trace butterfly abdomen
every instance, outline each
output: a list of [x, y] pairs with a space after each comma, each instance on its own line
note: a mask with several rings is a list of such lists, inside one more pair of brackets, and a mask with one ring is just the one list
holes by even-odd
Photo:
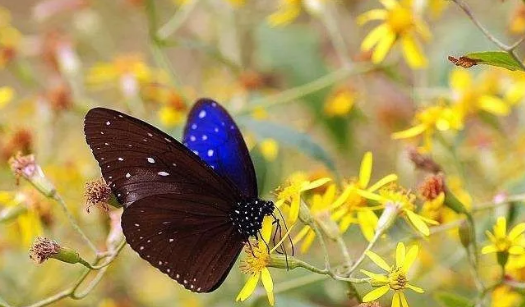
[[256, 236], [262, 227], [263, 217], [272, 215], [275, 207], [274, 203], [272, 201], [268, 201], [255, 198], [256, 199], [250, 199], [237, 202], [230, 214], [230, 218], [235, 228], [247, 241], [250, 236]]

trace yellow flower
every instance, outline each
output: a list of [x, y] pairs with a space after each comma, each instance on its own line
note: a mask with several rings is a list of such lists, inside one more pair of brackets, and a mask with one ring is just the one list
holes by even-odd
[[523, 298], [519, 292], [515, 291], [510, 287], [505, 285], [497, 286], [492, 292], [491, 297], [492, 304], [491, 302], [491, 307], [517, 307], [522, 306]]
[[499, 217], [496, 223], [493, 227], [493, 233], [486, 231], [487, 236], [491, 242], [491, 244], [484, 247], [483, 246], [482, 253], [485, 254], [497, 252], [498, 253], [507, 253], [511, 255], [520, 255], [525, 254], [524, 241], [523, 233], [525, 232], [525, 223], [521, 223], [517, 225], [507, 234], [507, 223], [505, 217]]
[[378, 221], [377, 217], [367, 205], [367, 199], [360, 195], [359, 191], [364, 190], [372, 194], [385, 185], [397, 180], [397, 175], [390, 174], [382, 178], [369, 187], [372, 170], [373, 160], [373, 156], [371, 152], [367, 152], [363, 157], [360, 167], [359, 177], [354, 181], [347, 185], [342, 194], [332, 205], [331, 210], [335, 211], [331, 218], [339, 222], [341, 232], [345, 232], [353, 222], [359, 225], [363, 234], [368, 240], [372, 239]]
[[430, 12], [430, 16], [433, 18], [439, 18], [442, 14], [442, 13], [448, 5], [448, 1], [444, 0], [429, 0], [428, 2], [427, 0], [427, 5]]
[[430, 236], [430, 231], [428, 225], [438, 225], [439, 223], [433, 220], [424, 217], [414, 212], [416, 206], [414, 204], [416, 197], [411, 193], [392, 184], [379, 190], [379, 195], [365, 190], [360, 190], [359, 192], [362, 196], [380, 203], [385, 208], [377, 224], [378, 229], [383, 228], [388, 228], [393, 222], [398, 215], [402, 215], [410, 225], [414, 227], [417, 231], [426, 236]]
[[422, 68], [427, 66], [427, 60], [416, 38], [417, 35], [426, 40], [430, 39], [431, 34], [427, 26], [421, 18], [413, 13], [411, 1], [382, 0], [380, 1], [386, 9], [375, 9], [367, 12], [359, 16], [357, 20], [358, 24], [362, 25], [372, 20], [381, 20], [384, 22], [375, 28], [366, 36], [361, 45], [362, 51], [368, 51], [375, 47], [372, 56], [373, 63], [379, 63], [383, 61], [389, 51], [395, 43], [400, 42], [403, 49], [403, 54], [405, 59], [411, 68]]
[[15, 94], [14, 90], [10, 87], [5, 86], [1, 87], [0, 88], [0, 109], [4, 107], [14, 98]]
[[237, 296], [236, 301], [244, 301], [253, 293], [260, 279], [267, 293], [269, 304], [274, 306], [273, 282], [269, 270], [267, 268], [270, 262], [270, 252], [267, 245], [271, 238], [272, 232], [272, 220], [270, 217], [266, 216], [263, 221], [261, 231], [261, 235], [257, 241], [246, 247], [246, 257], [241, 264], [241, 270], [245, 273], [250, 275], [246, 283]]
[[43, 209], [37, 198], [38, 196], [31, 192], [21, 192], [17, 193], [4, 191], [0, 193], [0, 204], [6, 207], [4, 208], [0, 214], [0, 218], [6, 218], [10, 219], [7, 215], [10, 213], [15, 213], [11, 218], [15, 219], [18, 227], [19, 234], [18, 236], [23, 246], [28, 247], [30, 246], [36, 237], [42, 235], [43, 231], [43, 225], [40, 216], [40, 210]]
[[508, 102], [512, 106], [517, 104], [522, 101], [525, 97], [525, 73], [521, 72], [513, 72], [509, 74], [507, 86], [504, 92], [504, 100]]
[[279, 152], [279, 145], [277, 141], [271, 138], [269, 138], [262, 140], [259, 144], [259, 146], [261, 153], [266, 160], [272, 162], [270, 161], [274, 161], [277, 157]]
[[431, 150], [432, 138], [435, 133], [439, 131], [445, 131], [452, 130], [457, 131], [463, 129], [463, 118], [462, 114], [453, 108], [440, 105], [428, 107], [422, 110], [415, 115], [415, 125], [408, 129], [391, 134], [393, 139], [400, 139], [411, 138], [423, 135], [424, 139], [424, 145], [422, 149], [424, 151]]
[[162, 77], [162, 73], [154, 72], [143, 60], [139, 55], [121, 55], [116, 57], [110, 62], [103, 62], [95, 64], [89, 71], [86, 77], [86, 81], [90, 86], [117, 85], [126, 97], [138, 95], [140, 88], [139, 86], [156, 81], [156, 77]]
[[371, 285], [378, 288], [370, 292], [363, 297], [363, 302], [368, 302], [373, 301], [384, 295], [390, 290], [394, 291], [391, 307], [409, 307], [407, 300], [403, 291], [408, 288], [418, 293], [424, 293], [423, 289], [410, 284], [407, 275], [410, 268], [416, 260], [419, 250], [417, 246], [413, 246], [406, 252], [404, 244], [400, 242], [397, 246], [396, 251], [396, 261], [395, 265], [390, 266], [378, 255], [368, 250], [366, 255], [376, 264], [388, 273], [386, 274], [378, 274], [363, 270], [360, 271], [371, 278]]
[[476, 80], [472, 76], [469, 70], [457, 68], [452, 71], [449, 79], [450, 85], [453, 91], [453, 96], [452, 100], [457, 107], [456, 110], [465, 116], [479, 112], [481, 110], [499, 116], [505, 116], [509, 114], [511, 109], [508, 102], [497, 95], [499, 83], [496, 71], [490, 71]]
[[314, 189], [321, 186], [332, 180], [329, 178], [323, 178], [312, 181], [307, 180], [304, 176], [300, 175], [291, 176], [291, 177], [288, 181], [288, 185], [283, 188], [279, 188], [279, 192], [277, 193], [277, 197], [276, 206], [280, 207], [284, 204], [289, 204], [289, 211], [288, 222], [290, 226], [294, 224], [297, 220], [299, 215], [301, 200], [301, 194], [306, 191]]
[[[310, 212], [315, 219], [321, 222], [323, 218], [329, 217], [330, 208], [334, 202], [336, 193], [336, 188], [335, 184], [330, 184], [326, 190], [323, 195], [318, 194], [314, 194], [311, 201]], [[294, 238], [292, 242], [298, 243], [302, 241], [300, 252], [305, 253], [309, 249], [315, 238], [315, 233], [309, 225], [305, 225]]]
[[162, 124], [167, 127], [171, 127], [176, 126], [181, 124], [185, 119], [186, 112], [182, 111], [179, 110], [170, 106], [164, 106], [160, 108], [158, 112], [158, 116]]
[[324, 108], [324, 113], [330, 117], [341, 116], [345, 116], [349, 114], [353, 107], [355, 103], [356, 97], [356, 93], [348, 89], [341, 89], [332, 95], [325, 101]]
[[525, 33], [525, 5], [521, 3], [520, 3], [516, 5], [518, 6], [518, 7], [514, 9], [514, 13], [510, 21], [509, 28], [510, 32], [514, 34], [520, 34]]

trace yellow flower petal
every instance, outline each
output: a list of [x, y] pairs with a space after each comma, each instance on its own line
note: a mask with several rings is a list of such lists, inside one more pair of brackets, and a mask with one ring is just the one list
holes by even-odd
[[346, 215], [341, 221], [339, 226], [341, 233], [344, 233], [354, 221], [353, 217], [350, 215]]
[[525, 248], [523, 246], [519, 246], [515, 245], [516, 246], [511, 246], [508, 251], [510, 255], [521, 255], [525, 253]]
[[373, 301], [377, 299], [387, 293], [390, 288], [388, 285], [386, 285], [381, 287], [380, 287], [370, 292], [363, 297], [363, 302], [368, 302]]
[[387, 54], [390, 50], [395, 41], [396, 37], [395, 33], [394, 33], [389, 29], [386, 33], [384, 37], [381, 38], [381, 39], [376, 46], [372, 55], [372, 61], [375, 65], [383, 61]]
[[483, 253], [481, 254], [486, 254], [493, 253], [498, 251], [497, 247], [494, 245], [490, 245], [483, 247], [481, 251]]
[[403, 48], [403, 54], [406, 60], [410, 67], [416, 69], [425, 67], [429, 64], [419, 45], [415, 40], [413, 36], [409, 35], [403, 35], [401, 38], [401, 44]]
[[375, 253], [371, 251], [367, 251], [366, 254], [375, 264], [386, 271], [390, 271], [391, 267], [378, 255]]
[[341, 194], [334, 202], [331, 207], [332, 210], [337, 208], [344, 204], [345, 202], [348, 198], [352, 191], [353, 187], [350, 185], [348, 186], [347, 186]]
[[249, 278], [244, 286], [239, 293], [236, 299], [236, 301], [243, 301], [247, 299], [253, 292], [255, 289], [257, 285], [257, 283], [260, 277], [260, 273], [258, 273], [249, 277]]
[[384, 186], [388, 184], [397, 180], [398, 178], [399, 177], [395, 174], [389, 174], [381, 179], [373, 185], [367, 189], [367, 191], [372, 192], [374, 192]]
[[400, 4], [397, 1], [393, 0], [380, 0], [381, 3], [385, 8], [390, 10], [394, 8]]
[[314, 231], [310, 231], [305, 238], [301, 246], [301, 251], [302, 253], [306, 253], [312, 244], [316, 236]]
[[495, 96], [484, 95], [479, 98], [478, 104], [481, 109], [490, 113], [501, 116], [505, 116], [509, 114], [510, 112], [510, 107], [504, 100], [500, 98]]
[[391, 307], [400, 307], [401, 305], [400, 299], [400, 295], [399, 293], [401, 292], [396, 291], [393, 296], [392, 301]]
[[421, 135], [424, 132], [429, 128], [426, 124], [420, 124], [405, 130], [393, 133], [392, 135], [392, 139], [403, 139], [410, 138]]
[[360, 228], [363, 234], [368, 241], [372, 240], [374, 236], [378, 221], [378, 218], [373, 211], [367, 210], [365, 211], [361, 211], [357, 212], [357, 217]]
[[289, 224], [291, 225], [295, 224], [296, 220], [297, 221], [299, 213], [300, 203], [301, 198], [300, 194], [293, 196], [290, 206], [289, 217], [288, 216]]
[[370, 50], [390, 31], [387, 25], [383, 24], [381, 24], [375, 28], [366, 36], [361, 45], [361, 50], [365, 51], [369, 51]]
[[294, 237], [292, 241], [295, 243], [297, 243], [301, 241], [306, 236], [310, 229], [310, 227], [308, 226], [304, 226], [298, 234]]
[[306, 184], [301, 188], [302, 193], [304, 191], [314, 189], [323, 185], [331, 181], [331, 178], [322, 178]]
[[499, 217], [497, 220], [496, 224], [494, 227], [494, 234], [496, 237], [497, 238], [503, 238], [506, 236], [507, 224], [506, 219], [503, 217]]
[[406, 284], [406, 287], [418, 293], [424, 293], [424, 290], [421, 288], [410, 284]]
[[359, 190], [361, 189], [357, 190], [357, 193], [361, 196], [367, 199], [369, 199], [375, 201], [380, 202], [384, 200], [381, 196], [374, 193], [370, 192], [366, 190]]
[[404, 266], [403, 265], [405, 261], [405, 247], [403, 243], [401, 242], [399, 242], [396, 247], [396, 256], [395, 261], [396, 259], [396, 267], [400, 268]]
[[407, 272], [413, 264], [415, 261], [417, 257], [419, 251], [419, 247], [416, 245], [415, 245], [411, 247], [406, 255], [405, 260], [402, 266], [403, 266], [404, 271]]
[[387, 16], [388, 12], [386, 10], [380, 9], [373, 9], [358, 16], [356, 20], [356, 23], [361, 26], [362, 25], [372, 20], [384, 20]]
[[405, 294], [403, 292], [399, 292], [399, 297], [401, 304], [402, 307], [409, 307]]
[[270, 242], [271, 237], [272, 233], [272, 223], [273, 221], [271, 217], [269, 216], [265, 216], [262, 223], [261, 234], [262, 239], [266, 242]]
[[462, 69], [457, 68], [452, 71], [449, 79], [451, 88], [457, 91], [461, 92], [466, 91], [470, 89], [472, 85], [472, 78], [471, 73], [464, 69]]
[[272, 279], [269, 271], [267, 268], [263, 268], [261, 272], [261, 280], [266, 291], [270, 305], [273, 306], [274, 304], [273, 284], [273, 280]]
[[4, 87], [0, 87], [0, 109], [2, 108], [6, 105], [14, 98], [15, 94], [14, 90], [11, 87], [3, 86]]
[[525, 233], [525, 223], [521, 223], [517, 225], [509, 232], [508, 237], [510, 240], [514, 240], [520, 236], [524, 231]]
[[430, 236], [430, 231], [427, 225], [420, 216], [416, 214], [409, 210], [405, 210], [405, 212], [411, 224], [421, 233], [426, 236]]
[[360, 167], [359, 178], [359, 184], [361, 188], [365, 188], [368, 186], [370, 179], [372, 170], [373, 158], [372, 153], [367, 151], [363, 157]]
[[368, 270], [361, 269], [360, 271], [364, 274], [371, 278], [375, 282], [381, 282], [388, 283], [389, 281], [387, 276], [385, 275], [378, 274], [367, 271]]

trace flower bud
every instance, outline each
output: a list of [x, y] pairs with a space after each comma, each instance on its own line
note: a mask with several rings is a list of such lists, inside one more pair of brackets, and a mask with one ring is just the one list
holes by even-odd
[[317, 213], [315, 217], [316, 220], [323, 230], [323, 231], [330, 239], [334, 240], [338, 239], [337, 238], [340, 234], [340, 230], [337, 224], [334, 220], [332, 220], [330, 215], [328, 211], [324, 211], [324, 212]]
[[28, 210], [27, 205], [23, 203], [19, 203], [19, 204], [13, 206], [7, 207], [0, 211], [0, 223], [10, 222], [11, 221], [15, 219], [22, 214], [26, 213]]
[[277, 254], [270, 254], [270, 260], [268, 264], [269, 267], [271, 267], [290, 270], [294, 269], [298, 267], [298, 263], [294, 257], [293, 256], [289, 256]]
[[40, 264], [50, 258], [53, 258], [70, 264], [81, 263], [89, 266], [86, 261], [81, 258], [78, 252], [69, 248], [65, 247], [61, 247], [58, 243], [52, 240], [46, 238], [38, 237], [33, 244], [29, 252], [30, 254], [30, 258], [38, 264]]
[[472, 243], [472, 239], [473, 233], [470, 223], [467, 223], [469, 222], [465, 220], [461, 222], [461, 223], [458, 230], [459, 237], [462, 245], [466, 248]]
[[385, 232], [395, 221], [396, 218], [400, 212], [400, 207], [397, 203], [388, 201], [385, 205], [385, 208], [382, 213], [378, 221], [376, 228], [376, 234]]
[[313, 216], [312, 216], [309, 208], [307, 207], [305, 203], [301, 201], [300, 205], [299, 214], [299, 218], [304, 224], [309, 225], [313, 223], [314, 221]]
[[17, 154], [9, 159], [9, 163], [12, 171], [16, 176], [17, 180], [22, 177], [28, 181], [38, 190], [47, 197], [52, 197], [55, 195], [56, 191], [54, 186], [45, 176], [40, 166], [36, 163], [34, 155], [30, 155], [22, 156], [21, 154]]
[[444, 204], [449, 208], [453, 210], [454, 212], [459, 213], [467, 214], [468, 212], [464, 205], [463, 204], [449, 189], [445, 189], [445, 197]]
[[108, 236], [106, 240], [106, 245], [109, 251], [114, 251], [123, 238], [123, 233], [121, 225], [121, 216], [120, 212], [114, 211], [113, 211], [109, 213], [110, 221], [110, 230]]
[[429, 156], [421, 154], [416, 148], [409, 148], [408, 151], [409, 157], [411, 161], [412, 161], [416, 168], [431, 173], [436, 174], [440, 172], [441, 172], [441, 167]]

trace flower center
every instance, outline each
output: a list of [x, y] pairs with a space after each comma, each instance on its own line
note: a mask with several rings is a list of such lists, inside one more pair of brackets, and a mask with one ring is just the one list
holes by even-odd
[[388, 25], [390, 26], [394, 33], [399, 34], [409, 30], [413, 27], [414, 23], [413, 16], [412, 12], [408, 9], [404, 8], [400, 6], [398, 6], [389, 11], [388, 15], [387, 20]]
[[505, 238], [498, 238], [494, 244], [498, 250], [499, 251], [501, 252], [508, 251], [512, 245], [512, 243], [508, 238], [504, 237]]
[[246, 246], [245, 251], [247, 255], [241, 262], [240, 268], [243, 273], [252, 275], [261, 272], [263, 268], [267, 267], [270, 261], [269, 253], [266, 245], [261, 245], [256, 241], [252, 241], [251, 246]]
[[398, 268], [394, 268], [390, 274], [388, 275], [389, 283], [390, 288], [395, 291], [404, 289], [407, 283], [407, 278], [405, 274]]

